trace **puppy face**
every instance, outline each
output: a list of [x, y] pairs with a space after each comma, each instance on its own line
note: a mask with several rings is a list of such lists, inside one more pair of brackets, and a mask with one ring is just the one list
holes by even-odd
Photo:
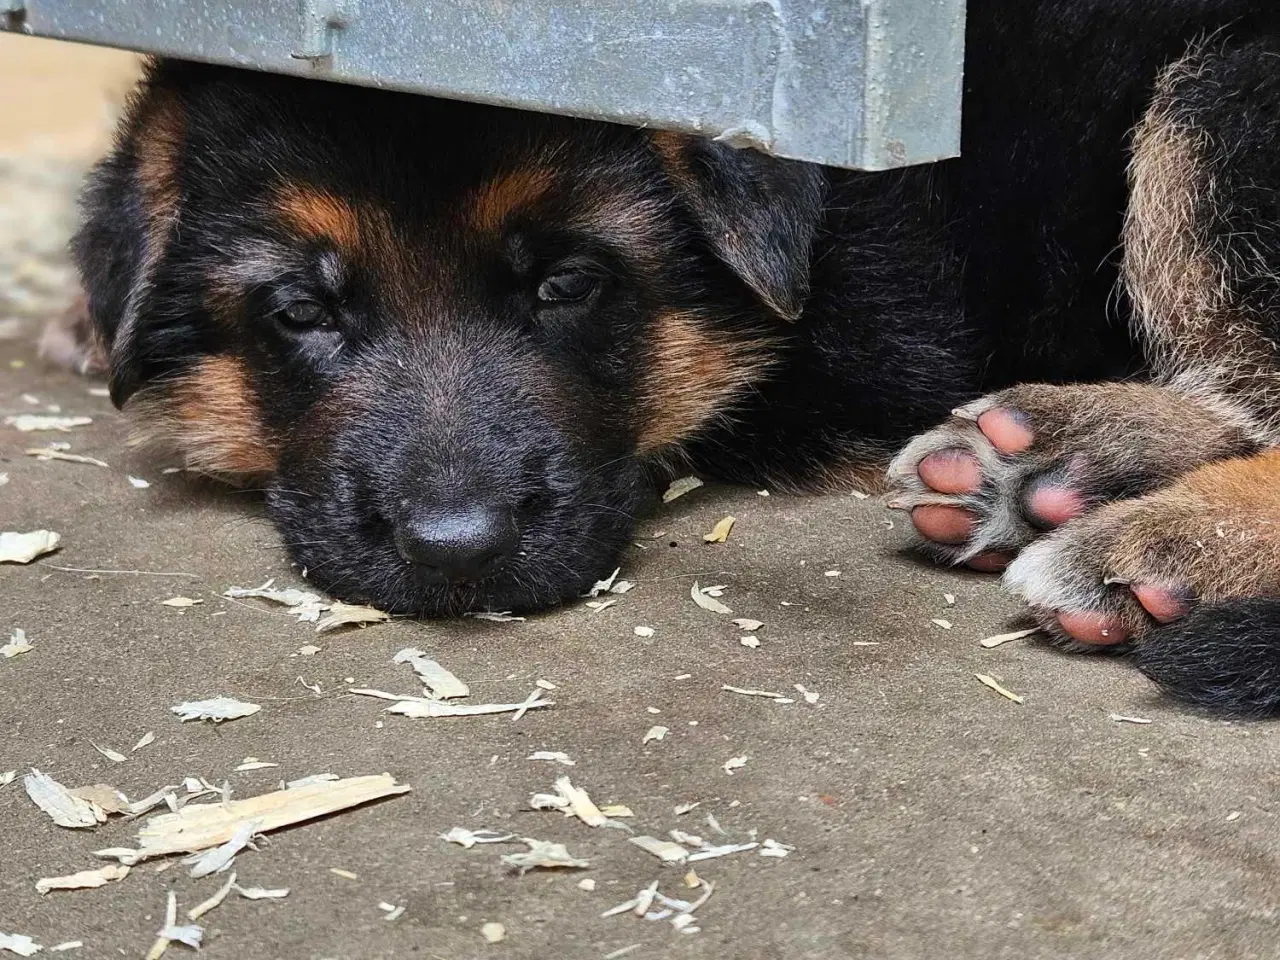
[[732, 413], [735, 397], [766, 375], [783, 328], [806, 295], [808, 252], [823, 185], [816, 170], [683, 138], [322, 83], [187, 65], [156, 66], [136, 97], [113, 154], [101, 163], [85, 194], [86, 222], [74, 245], [98, 329], [110, 346], [112, 398], [132, 409], [143, 433], [176, 447], [196, 470], [266, 482], [268, 509], [300, 566], [324, 589], [390, 610], [426, 614], [539, 608], [574, 595], [610, 567], [650, 494], [644, 465]]

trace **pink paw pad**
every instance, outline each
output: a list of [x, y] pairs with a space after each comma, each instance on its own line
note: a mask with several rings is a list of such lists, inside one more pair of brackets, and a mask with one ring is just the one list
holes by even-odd
[[920, 479], [933, 490], [939, 493], [954, 495], [971, 493], [977, 490], [981, 483], [981, 469], [976, 457], [960, 448], [950, 448], [931, 453], [920, 462], [917, 469]]
[[1186, 615], [1190, 607], [1189, 591], [1184, 588], [1174, 588], [1149, 584], [1136, 584], [1129, 587], [1134, 596], [1147, 612], [1158, 622], [1162, 624], [1169, 623]]
[[972, 533], [976, 519], [970, 511], [961, 508], [937, 505], [925, 505], [917, 507], [911, 511], [911, 520], [918, 532], [927, 539], [944, 544], [961, 544], [968, 540]]
[[1128, 631], [1118, 619], [1100, 613], [1078, 612], [1060, 612], [1056, 619], [1061, 629], [1074, 640], [1080, 643], [1099, 646], [1112, 645], [1124, 642], [1128, 637]]
[[1034, 522], [1046, 528], [1055, 528], [1083, 514], [1087, 508], [1087, 504], [1078, 492], [1067, 487], [1047, 483], [1038, 486], [1032, 491], [1027, 500], [1027, 508]]
[[1001, 454], [1014, 454], [1023, 452], [1031, 446], [1034, 440], [1034, 434], [1029, 425], [1029, 417], [1022, 412], [1003, 407], [995, 407], [980, 415], [977, 419], [978, 427]]

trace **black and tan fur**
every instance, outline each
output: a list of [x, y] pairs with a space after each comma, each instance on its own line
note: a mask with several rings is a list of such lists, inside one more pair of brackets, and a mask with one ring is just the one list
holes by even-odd
[[[1073, 604], [1113, 602], [1092, 578], [1158, 555], [1177, 567], [1184, 553], [1155, 549], [1191, 513], [1264, 532], [1232, 541], [1229, 559], [1178, 571], [1207, 603], [1275, 592], [1272, 523], [1277, 418], [1275, 329], [1280, 91], [1269, 69], [1280, 32], [1259, 0], [973, 0], [969, 17], [963, 157], [929, 167], [873, 174], [828, 170], [690, 137], [190, 64], [157, 63], [136, 94], [115, 149], [92, 176], [76, 250], [97, 332], [109, 351], [112, 397], [201, 471], [261, 481], [289, 549], [321, 587], [391, 609], [425, 614], [540, 608], [574, 595], [610, 567], [652, 495], [653, 472], [676, 462], [729, 480], [821, 491], [866, 484], [912, 434], [920, 434], [890, 472], [906, 505], [935, 498], [913, 473], [924, 452], [961, 444], [981, 460], [988, 482], [964, 504], [983, 518], [978, 542], [934, 550], [952, 562], [991, 544], [1024, 553], [1009, 578], [1039, 608], [1045, 589]], [[1098, 510], [1040, 539], [1019, 508], [1023, 490], [1041, 474], [1068, 469]], [[923, 435], [957, 406], [1014, 403], [1037, 423], [1038, 446], [1020, 460], [987, 450], [965, 416]], [[1146, 668], [1173, 684], [1157, 653], [1173, 629], [1140, 624]], [[1053, 577], [1089, 585], [1077, 596]]]

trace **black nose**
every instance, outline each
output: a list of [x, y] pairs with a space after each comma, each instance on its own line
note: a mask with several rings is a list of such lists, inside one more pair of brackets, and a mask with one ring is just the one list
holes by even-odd
[[472, 504], [455, 507], [432, 506], [419, 508], [411, 512], [395, 527], [394, 540], [397, 550], [406, 561], [451, 582], [480, 580], [494, 572], [518, 549], [519, 534], [511, 513], [501, 507]]

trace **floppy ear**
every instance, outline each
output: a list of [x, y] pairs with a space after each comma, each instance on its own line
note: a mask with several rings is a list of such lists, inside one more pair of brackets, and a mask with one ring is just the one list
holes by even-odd
[[810, 262], [812, 246], [826, 195], [827, 180], [819, 165], [779, 159], [748, 148], [737, 148], [708, 139], [660, 131], [653, 138], [669, 177], [715, 252], [773, 312], [792, 321], [801, 315], [809, 290]]
[[135, 95], [112, 153], [94, 168], [80, 197], [82, 223], [72, 242], [72, 253], [84, 287], [93, 328], [108, 350], [110, 395], [116, 407], [122, 406], [144, 381], [145, 357], [139, 342], [139, 332], [145, 318], [153, 311], [152, 280], [176, 227], [179, 202], [177, 159], [183, 131], [181, 106], [172, 93], [143, 89]]

